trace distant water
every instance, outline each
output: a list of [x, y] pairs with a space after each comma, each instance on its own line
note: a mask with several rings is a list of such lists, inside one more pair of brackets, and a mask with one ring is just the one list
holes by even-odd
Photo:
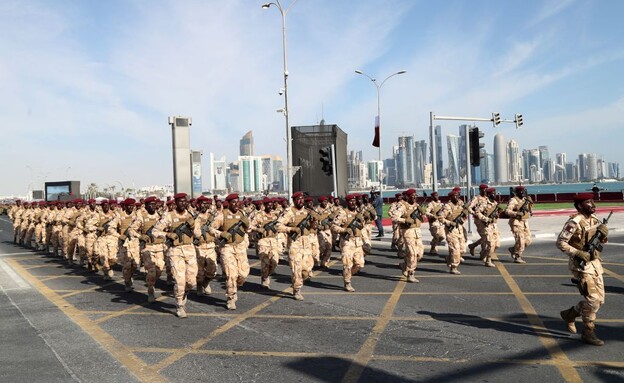
[[[525, 185], [529, 194], [541, 194], [564, 193], [575, 193], [591, 191], [594, 183], [549, 184]], [[601, 188], [601, 192], [619, 192], [624, 190], [624, 182], [603, 182], [601, 183], [595, 183]], [[385, 190], [382, 195], [387, 198], [393, 198], [395, 194], [406, 189], [398, 189], [396, 190]], [[501, 194], [508, 194], [510, 185], [496, 186], [498, 185], [489, 185], [497, 188], [497, 192]], [[440, 195], [446, 195], [453, 188], [442, 188], [438, 190]], [[430, 189], [417, 189], [419, 195], [422, 195], [423, 191], [429, 195], [432, 190]], [[462, 188], [462, 194], [465, 194], [465, 183]], [[473, 185], [473, 189], [478, 189], [478, 184]]]

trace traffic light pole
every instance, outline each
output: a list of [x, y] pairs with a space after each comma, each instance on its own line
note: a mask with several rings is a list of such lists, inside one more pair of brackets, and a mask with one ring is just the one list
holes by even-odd
[[338, 193], [337, 186], [337, 172], [338, 168], [337, 164], [335, 148], [335, 144], [331, 144], [331, 158], [333, 166], [332, 179], [333, 177], [333, 189], [332, 196], [334, 197], [338, 197], [337, 194]]

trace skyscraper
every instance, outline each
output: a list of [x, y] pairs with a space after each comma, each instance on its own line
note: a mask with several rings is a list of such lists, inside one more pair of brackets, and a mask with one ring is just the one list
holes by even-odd
[[499, 133], [494, 136], [494, 163], [495, 183], [500, 185], [508, 182], [507, 149], [504, 136]]
[[566, 167], [567, 161], [567, 154], [565, 153], [556, 153], [555, 174], [555, 181], [558, 182], [562, 182], [567, 181]]
[[398, 138], [399, 150], [397, 160], [397, 181], [399, 185], [412, 186], [415, 184], [414, 169], [414, 136], [403, 136]]
[[508, 175], [510, 181], [517, 183], [521, 182], [522, 176], [522, 159], [520, 153], [520, 149], [516, 141], [512, 139], [508, 144], [508, 156], [509, 160]]
[[448, 158], [449, 164], [447, 172], [448, 183], [456, 185], [461, 182], [460, 172], [459, 153], [459, 149], [460, 137], [455, 135], [448, 135], [447, 140]]
[[586, 177], [588, 181], [594, 181], [598, 179], [598, 167], [597, 158], [596, 154], [592, 153], [588, 154], [587, 155], [587, 164], [586, 171], [587, 169]]
[[444, 175], [443, 160], [442, 141], [442, 137], [441, 139], [442, 134], [441, 125], [436, 125], [434, 131], [435, 141], [437, 157], [436, 159], [431, 158], [431, 162], [437, 161], [436, 164], [436, 175], [438, 180], [442, 179]]
[[254, 151], [253, 134], [251, 130], [250, 129], [243, 137], [240, 141], [240, 150], [239, 155], [242, 156], [253, 156]]
[[425, 140], [415, 141], [415, 146], [414, 150], [415, 156], [415, 182], [417, 186], [426, 183], [430, 183], [430, 180], [426, 179], [425, 174], [425, 167], [428, 163], [427, 158], [427, 143]]

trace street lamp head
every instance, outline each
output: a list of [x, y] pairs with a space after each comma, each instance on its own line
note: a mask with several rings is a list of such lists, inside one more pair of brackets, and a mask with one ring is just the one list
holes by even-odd
[[355, 73], [359, 74], [363, 74], [364, 73], [360, 70], [355, 70]]
[[398, 75], [406, 73], [406, 70], [402, 70], [396, 73], [398, 74]]
[[266, 3], [262, 5], [261, 8], [264, 9], [268, 9], [271, 5], [271, 3]]

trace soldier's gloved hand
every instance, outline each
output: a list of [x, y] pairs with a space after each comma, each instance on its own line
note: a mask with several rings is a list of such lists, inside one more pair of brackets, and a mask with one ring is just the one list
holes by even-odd
[[354, 236], [354, 232], [351, 228], [347, 228], [344, 233], [347, 236]]
[[246, 229], [249, 228], [250, 223], [248, 217], [244, 216], [241, 219], [242, 224]]
[[220, 237], [228, 242], [230, 242], [232, 238], [232, 235], [226, 231], [223, 231], [220, 235]]
[[104, 232], [104, 228], [102, 227], [97, 227], [96, 230], [98, 233], [102, 233]]
[[457, 224], [455, 221], [450, 221], [447, 225], [448, 227], [453, 228], [457, 228], [458, 225]]
[[177, 240], [178, 239], [178, 235], [174, 233], [166, 233], [166, 237], [169, 239], [173, 240]]
[[128, 238], [126, 236], [125, 234], [121, 234], [119, 237], [119, 240], [124, 241]]
[[415, 220], [410, 217], [406, 217], [404, 223], [407, 225], [413, 225], [415, 222]]
[[190, 228], [193, 228], [194, 226], [194, 219], [192, 217], [188, 217], [190, 218], [187, 218], [186, 223]]
[[146, 243], [150, 243], [151, 241], [149, 236], [144, 234], [140, 236], [140, 240], [146, 242]]
[[492, 222], [492, 219], [488, 217], [485, 217], [483, 221], [484, 223], [488, 224]]
[[575, 255], [583, 260], [583, 261], [588, 262], [591, 260], [591, 256], [590, 253], [586, 252], [587, 251], [578, 250]]
[[609, 232], [609, 230], [606, 224], [601, 224], [597, 227], [597, 231], [601, 233], [604, 237], [607, 237]]

